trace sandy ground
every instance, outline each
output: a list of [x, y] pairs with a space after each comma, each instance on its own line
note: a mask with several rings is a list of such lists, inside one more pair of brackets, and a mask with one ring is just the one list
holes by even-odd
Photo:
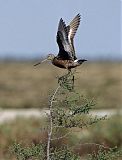
[[47, 110], [32, 109], [2, 109], [4, 110], [0, 110], [0, 123], [1, 123], [12, 120], [16, 119], [18, 117], [23, 117], [28, 118], [33, 116], [34, 117], [40, 117], [44, 116], [48, 113], [50, 112]]
[[[15, 120], [17, 117], [21, 117], [28, 118], [33, 116], [34, 117], [40, 118], [38, 117], [46, 116], [46, 114], [49, 114], [49, 110], [45, 110], [33, 109], [1, 109], [0, 112], [0, 124], [6, 122], [13, 120]], [[93, 115], [103, 116], [105, 115], [110, 116], [117, 113], [122, 114], [122, 110], [117, 110], [119, 111], [115, 110], [95, 110], [91, 112], [89, 112]]]

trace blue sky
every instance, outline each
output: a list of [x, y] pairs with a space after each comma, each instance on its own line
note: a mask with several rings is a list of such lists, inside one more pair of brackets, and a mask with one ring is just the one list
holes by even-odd
[[75, 46], [78, 57], [88, 58], [91, 57], [99, 57], [103, 58], [114, 57], [120, 57], [121, 53], [121, 42], [120, 19], [121, 13], [120, 15], [121, 4], [120, 0], [66, 0], [60, 0], [62, 1], [54, 0], [0, 0], [0, 56], [3, 57], [11, 56], [26, 57], [30, 58], [43, 55], [47, 55], [49, 53], [58, 53], [58, 47], [56, 41], [56, 35], [58, 23], [60, 18], [62, 17], [66, 23], [69, 23], [76, 14], [81, 13], [81, 23], [77, 33], [75, 37]]

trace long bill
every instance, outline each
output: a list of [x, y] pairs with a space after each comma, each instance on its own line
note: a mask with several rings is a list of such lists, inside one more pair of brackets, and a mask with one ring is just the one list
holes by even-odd
[[47, 59], [43, 59], [45, 60], [39, 62], [33, 65], [36, 66], [46, 61], [47, 61]]

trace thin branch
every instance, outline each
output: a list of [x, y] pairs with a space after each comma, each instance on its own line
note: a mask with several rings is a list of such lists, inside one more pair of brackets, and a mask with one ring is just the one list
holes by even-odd
[[55, 91], [53, 95], [52, 96], [51, 101], [50, 99], [50, 104], [49, 109], [50, 113], [48, 114], [50, 125], [49, 132], [48, 130], [48, 135], [47, 148], [47, 160], [50, 160], [50, 145], [52, 133], [53, 126], [52, 113], [53, 104], [55, 97], [56, 93], [57, 93], [59, 88], [61, 87], [59, 86], [58, 86]]
[[60, 126], [56, 125], [58, 126], [52, 126], [55, 128], [65, 128], [67, 126]]
[[89, 145], [93, 145], [101, 147], [105, 149], [110, 149], [110, 148], [105, 146], [101, 144], [95, 143], [85, 143], [81, 144], [78, 144], [71, 148], [75, 148], [77, 146]]
[[62, 136], [55, 138], [51, 139], [51, 141], [56, 140], [58, 140], [66, 137], [73, 131], [71, 131]]
[[[82, 146], [83, 145], [95, 145], [103, 148], [106, 149], [110, 150], [110, 148], [108, 147], [106, 147], [103, 145], [95, 143], [85, 143], [81, 144], [78, 144]], [[59, 151], [55, 152], [55, 153], [59, 153], [63, 151]], [[73, 146], [75, 147], [70, 147], [70, 149], [72, 149], [77, 146]], [[53, 155], [54, 153], [50, 153], [50, 155]]]

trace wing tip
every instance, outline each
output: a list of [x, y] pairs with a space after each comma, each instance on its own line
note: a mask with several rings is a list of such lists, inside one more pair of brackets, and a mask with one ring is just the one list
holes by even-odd
[[77, 16], [81, 17], [81, 14], [79, 13], [78, 12]]
[[63, 22], [64, 23], [63, 19], [61, 18], [60, 17], [59, 24]]
[[80, 21], [81, 19], [81, 14], [79, 13], [75, 16], [79, 18]]

